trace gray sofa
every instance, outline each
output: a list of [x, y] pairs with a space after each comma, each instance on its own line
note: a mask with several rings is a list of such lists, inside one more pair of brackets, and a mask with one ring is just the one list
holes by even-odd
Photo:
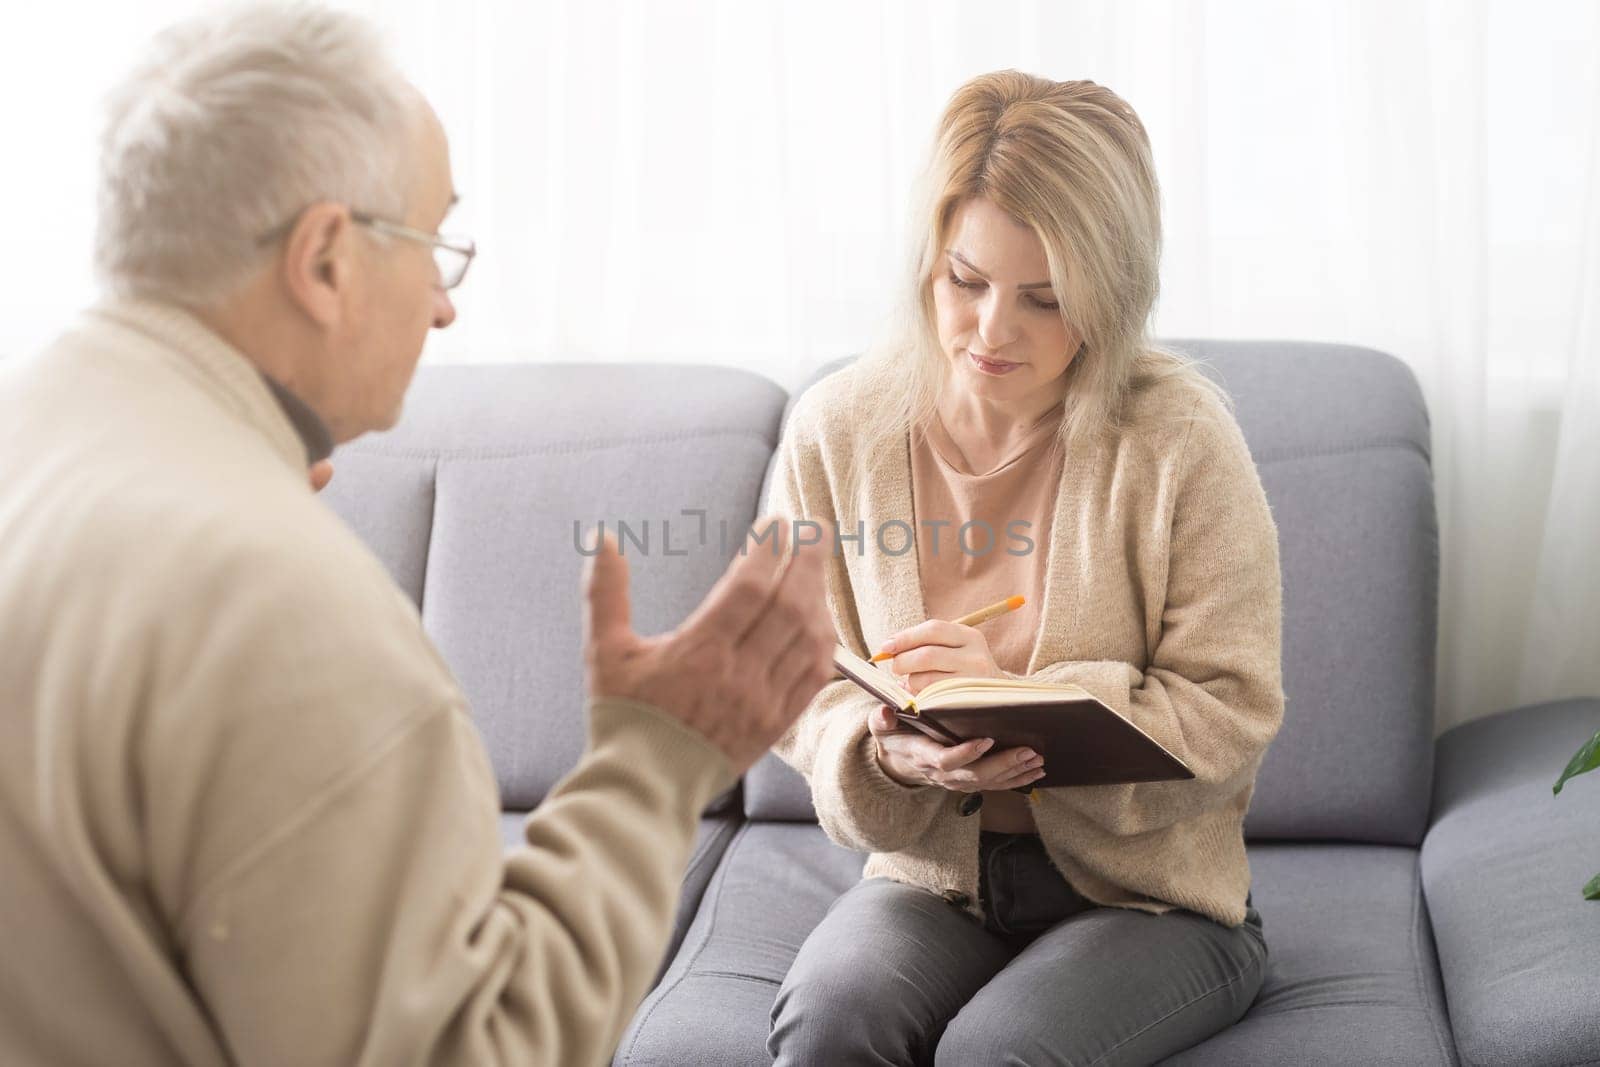
[[[1600, 775], [1576, 780], [1556, 799], [1548, 788], [1575, 747], [1600, 725], [1600, 699], [1519, 708], [1433, 736], [1438, 551], [1425, 408], [1413, 375], [1390, 355], [1319, 343], [1184, 343], [1231, 391], [1281, 531], [1286, 721], [1264, 764], [1247, 824], [1255, 902], [1264, 918], [1271, 963], [1260, 997], [1239, 1024], [1175, 1058], [1180, 1063], [1582, 1064], [1600, 1062], [1600, 904], [1583, 901], [1578, 889], [1600, 864]], [[668, 628], [699, 602], [755, 511], [789, 398], [772, 382], [740, 371], [692, 366], [591, 365], [424, 368], [399, 428], [340, 449], [327, 499], [387, 563], [470, 696], [500, 780], [506, 839], [580, 754], [583, 735], [576, 526], [628, 522], [636, 625], [643, 633]], [[771, 756], [705, 814], [664, 970], [617, 1049], [616, 1064], [764, 1064], [768, 1010], [790, 960], [833, 898], [859, 877], [864, 858], [833, 845], [817, 827], [803, 782]]]

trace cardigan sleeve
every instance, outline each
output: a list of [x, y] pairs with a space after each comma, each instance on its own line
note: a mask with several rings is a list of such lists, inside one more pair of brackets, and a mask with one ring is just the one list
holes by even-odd
[[[936, 817], [947, 793], [932, 786], [904, 786], [883, 772], [866, 722], [878, 702], [845, 679], [826, 685], [773, 750], [802, 774], [810, 787], [819, 823], [833, 841], [857, 851], [892, 852], [905, 848], [920, 837]], [[837, 510], [804, 399], [794, 412], [774, 462], [765, 513], [819, 523], [831, 538]], [[834, 552], [825, 566], [828, 604], [839, 643], [866, 655], [849, 577], [842, 554]]]
[[1133, 835], [1155, 831], [1232, 802], [1251, 786], [1262, 756], [1281, 725], [1285, 701], [1281, 681], [1281, 581], [1276, 527], [1243, 435], [1221, 407], [1191, 421], [1183, 451], [1171, 516], [1164, 603], [1157, 642], [1145, 670], [1120, 661], [1066, 661], [1049, 665], [1031, 675], [1038, 680], [1078, 684], [1120, 712], [1185, 762], [1196, 774], [1195, 780], [1041, 790], [1038, 802], [1067, 809], [1114, 835]]
[[921, 837], [938, 814], [946, 792], [931, 786], [904, 786], [887, 775], [878, 762], [866, 718], [877, 703], [846, 679], [826, 685], [774, 751], [807, 778], [820, 826], [838, 844], [858, 851], [893, 852], [904, 849]]

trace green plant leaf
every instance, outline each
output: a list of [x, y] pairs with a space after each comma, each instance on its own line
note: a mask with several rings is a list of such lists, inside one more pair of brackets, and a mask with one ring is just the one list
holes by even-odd
[[1559, 794], [1565, 782], [1574, 777], [1594, 770], [1600, 766], [1600, 732], [1598, 732], [1588, 742], [1577, 751], [1553, 787], [1553, 794]]
[[1584, 898], [1590, 900], [1600, 900], [1600, 873], [1597, 873], [1584, 887], [1583, 892]]

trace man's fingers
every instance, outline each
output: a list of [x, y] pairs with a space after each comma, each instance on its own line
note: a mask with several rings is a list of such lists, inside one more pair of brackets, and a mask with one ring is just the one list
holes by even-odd
[[766, 670], [776, 683], [786, 682], [785, 671], [795, 669], [789, 659], [796, 654], [806, 658], [829, 652], [835, 642], [831, 620], [827, 618], [820, 557], [808, 546], [794, 556], [761, 610], [735, 647], [740, 661], [752, 664], [755, 670]]
[[784, 571], [790, 564], [791, 530], [787, 519], [761, 518], [752, 528], [752, 533], [764, 538], [758, 543], [754, 537], [748, 537], [715, 585], [683, 625], [682, 629], [705, 629], [709, 639], [720, 641], [731, 647], [738, 644], [765, 610]]
[[807, 701], [833, 676], [831, 651], [835, 644], [832, 624], [814, 613], [809, 623], [803, 619], [799, 631], [790, 640], [786, 648], [780, 649], [774, 658], [768, 675], [775, 694], [788, 694], [798, 686], [810, 685]]
[[319, 492], [327, 486], [333, 477], [334, 469], [332, 463], [326, 458], [315, 463], [309, 468], [308, 475], [311, 488], [314, 492]]
[[812, 694], [831, 676], [831, 653], [837, 639], [827, 610], [823, 585], [821, 551], [813, 545], [802, 546], [790, 557], [786, 571], [775, 579], [776, 585], [768, 602], [734, 650], [739, 662], [751, 664], [751, 672], [763, 672], [769, 689], [775, 696], [789, 693], [801, 679], [817, 677]]
[[792, 679], [784, 692], [781, 708], [785, 728], [795, 720], [832, 676], [831, 661], [810, 664]]
[[613, 536], [605, 532], [594, 547], [595, 553], [586, 560], [584, 570], [584, 633], [586, 642], [591, 648], [608, 640], [631, 635], [631, 610], [629, 596], [629, 568], [626, 559], [619, 553]]
[[827, 548], [817, 543], [808, 542], [795, 545], [790, 554], [787, 568], [780, 577], [777, 586], [778, 595], [793, 599], [819, 620], [831, 626], [831, 618], [827, 612], [826, 599], [823, 593], [823, 574], [828, 552]]
[[836, 642], [832, 621], [827, 610], [823, 574], [825, 550], [815, 544], [797, 545], [786, 559], [783, 571], [776, 577], [772, 594], [762, 614], [752, 622], [741, 639], [741, 645], [760, 649], [764, 655], [775, 657], [771, 643], [793, 641], [795, 632], [803, 633], [829, 653]]

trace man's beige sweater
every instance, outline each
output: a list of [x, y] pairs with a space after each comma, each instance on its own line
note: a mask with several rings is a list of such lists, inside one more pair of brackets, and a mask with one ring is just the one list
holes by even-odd
[[[1230, 412], [1215, 395], [1180, 380], [1141, 388], [1127, 402], [1125, 428], [1066, 460], [1055, 504], [1046, 575], [1041, 628], [1026, 674], [1034, 679], [1080, 684], [1182, 758], [1197, 775], [1193, 781], [1040, 790], [1032, 810], [1054, 864], [1093, 902], [1160, 913], [1181, 906], [1232, 926], [1243, 921], [1251, 879], [1241, 830], [1259, 763], [1282, 720], [1280, 572], [1275, 525], [1245, 441]], [[925, 620], [917, 551], [905, 551], [905, 524], [914, 524], [908, 437], [865, 473], [858, 507], [841, 512], [853, 428], [871, 401], [849, 367], [809, 389], [792, 413], [773, 476], [768, 511], [817, 522], [844, 535], [827, 571], [828, 599], [840, 640], [862, 655], [877, 649], [891, 634]], [[809, 780], [820, 823], [835, 841], [872, 854], [864, 874], [925, 886], [979, 913], [979, 819], [957, 813], [963, 795], [934, 787], [904, 787], [883, 774], [864, 722], [872, 700], [846, 680], [826, 686], [777, 750]]]
[[595, 702], [587, 755], [526, 824], [527, 847], [505, 855], [497, 835], [497, 786], [461, 693], [422, 630], [417, 612], [362, 543], [309, 491], [303, 443], [251, 364], [185, 313], [150, 304], [113, 304], [90, 313], [37, 360], [0, 370], [0, 907], [0, 1062], [11, 1064], [603, 1064], [657, 967], [701, 808], [733, 779], [726, 760], [701, 738], [647, 705]]

